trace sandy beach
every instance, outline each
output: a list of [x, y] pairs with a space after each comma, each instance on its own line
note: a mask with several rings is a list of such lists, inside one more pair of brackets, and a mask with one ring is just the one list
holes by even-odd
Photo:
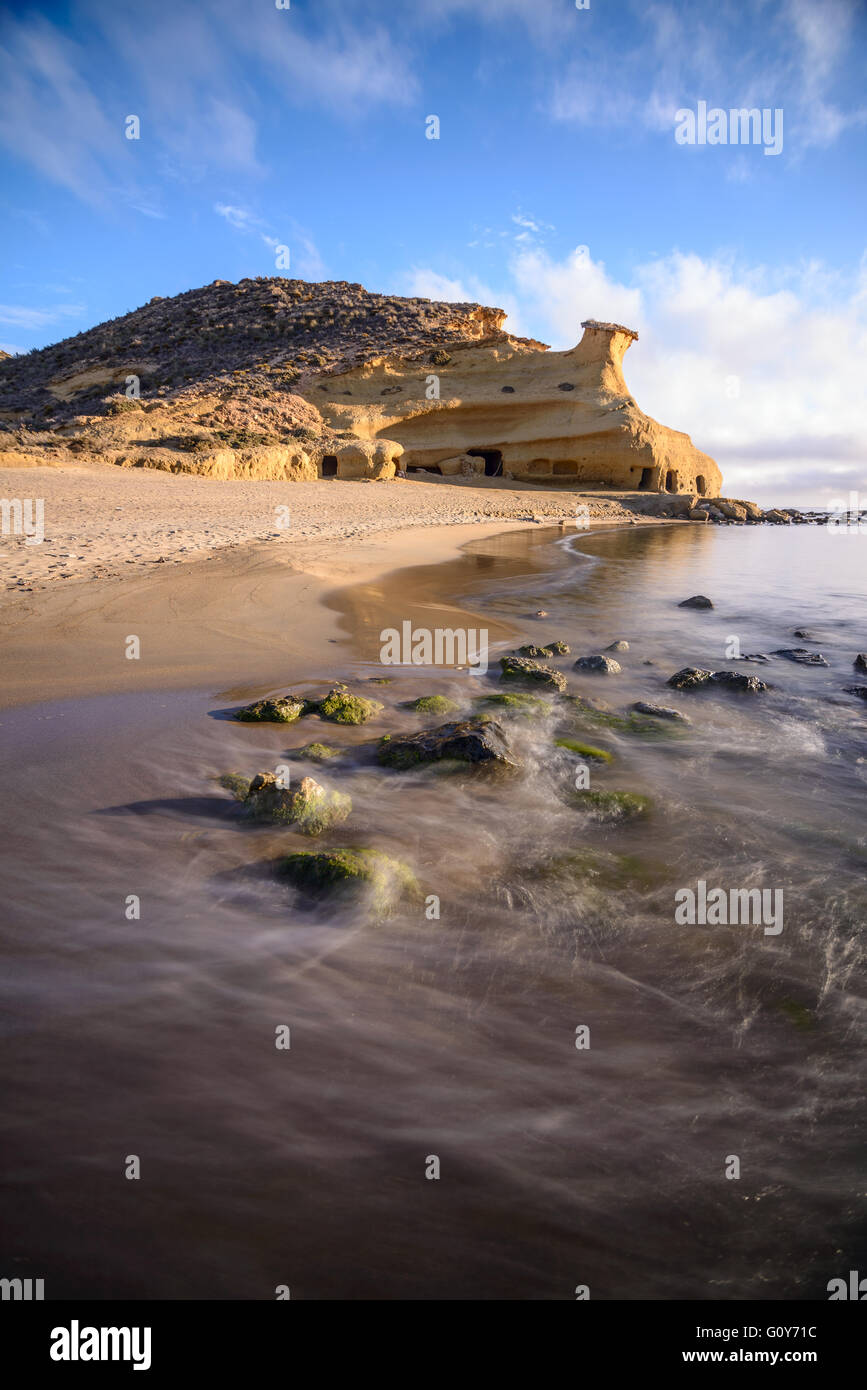
[[[28, 544], [23, 536], [5, 535], [0, 546], [0, 638], [5, 652], [3, 698], [7, 705], [74, 695], [181, 687], [216, 681], [258, 684], [304, 676], [321, 666], [329, 643], [338, 640], [335, 616], [322, 605], [326, 594], [344, 585], [370, 582], [388, 572], [449, 561], [469, 542], [534, 525], [574, 527], [577, 506], [587, 505], [591, 527], [659, 522], [632, 515], [617, 499], [569, 492], [546, 493], [492, 485], [466, 486], [399, 480], [386, 484], [360, 482], [308, 483], [237, 482], [98, 466], [2, 470], [3, 496], [44, 500], [44, 537], [40, 544]], [[140, 638], [141, 658], [127, 660], [125, 641], [130, 634]]]

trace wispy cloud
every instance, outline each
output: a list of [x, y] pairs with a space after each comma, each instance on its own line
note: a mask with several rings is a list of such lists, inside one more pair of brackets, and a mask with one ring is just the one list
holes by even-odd
[[232, 204], [216, 203], [213, 210], [232, 227], [240, 232], [257, 236], [275, 253], [283, 246], [289, 246], [292, 273], [311, 280], [321, 279], [325, 270], [325, 264], [311, 235], [292, 218], [288, 219], [286, 235], [274, 235], [272, 224], [248, 208]]
[[38, 329], [58, 322], [66, 318], [81, 318], [85, 312], [85, 305], [58, 305], [48, 309], [25, 306], [17, 306], [0, 304], [0, 322], [24, 329]]
[[553, 119], [598, 128], [673, 132], [675, 112], [702, 99], [724, 108], [779, 107], [785, 109], [787, 152], [798, 157], [809, 147], [830, 145], [849, 129], [867, 124], [867, 107], [858, 99], [846, 106], [837, 89], [842, 70], [850, 55], [851, 39], [861, 7], [857, 0], [830, 0], [818, 6], [814, 0], [744, 0], [736, 7], [724, 2], [711, 8], [630, 0], [628, 39], [621, 48], [587, 49], [554, 76], [548, 108]]

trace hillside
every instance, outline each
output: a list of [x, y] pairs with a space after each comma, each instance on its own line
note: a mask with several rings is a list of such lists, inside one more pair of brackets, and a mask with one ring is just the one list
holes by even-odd
[[220, 280], [171, 298], [155, 297], [141, 308], [49, 347], [0, 362], [0, 466], [92, 461], [225, 478], [313, 480], [323, 477], [386, 479], [401, 470], [420, 470], [464, 478], [487, 474], [530, 483], [717, 497], [722, 482], [718, 467], [683, 434], [646, 417], [632, 397], [622, 374], [622, 356], [638, 335], [621, 325], [586, 319], [580, 344], [565, 352], [550, 352], [544, 344], [504, 332], [505, 311], [472, 303], [454, 304], [370, 293], [357, 284], [263, 277], [232, 283]]

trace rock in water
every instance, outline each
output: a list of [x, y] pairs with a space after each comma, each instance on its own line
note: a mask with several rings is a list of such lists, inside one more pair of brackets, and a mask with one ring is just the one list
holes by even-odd
[[856, 685], [844, 687], [845, 691], [863, 700], [867, 700], [867, 686], [863, 685]]
[[638, 701], [632, 704], [630, 708], [635, 712], [655, 718], [681, 722], [687, 724], [691, 722], [684, 714], [672, 707], [658, 705], [642, 701]]
[[713, 672], [701, 668], [687, 667], [676, 673], [666, 683], [675, 689], [688, 690], [705, 687], [712, 682], [726, 688], [751, 693], [758, 693], [769, 690], [771, 686], [754, 676], [731, 671]]
[[273, 773], [263, 773], [253, 778], [244, 802], [245, 811], [254, 819], [292, 825], [302, 833], [314, 836], [346, 820], [352, 808], [351, 798], [343, 793], [328, 791], [311, 777], [303, 778], [297, 791], [285, 786]]
[[384, 916], [394, 910], [404, 897], [419, 902], [423, 894], [412, 870], [403, 862], [374, 849], [354, 847], [322, 852], [298, 852], [280, 860], [279, 870], [293, 885], [315, 897], [328, 897], [336, 894], [350, 896], [369, 894], [375, 915]]
[[550, 658], [556, 656], [570, 655], [570, 649], [568, 645], [560, 640], [544, 646], [530, 645], [522, 646], [515, 655], [519, 657], [532, 658]]
[[308, 711], [308, 702], [299, 697], [288, 696], [258, 701], [235, 712], [233, 719], [242, 722], [257, 722], [290, 723], [295, 722], [300, 716]]
[[861, 653], [857, 654], [853, 664], [855, 669], [862, 672], [867, 673], [867, 653]]
[[551, 687], [560, 692], [566, 690], [566, 680], [564, 675], [555, 669], [518, 656], [500, 658], [501, 680], [524, 684], [543, 685]]
[[614, 790], [586, 790], [572, 791], [570, 799], [575, 806], [590, 813], [594, 818], [604, 823], [632, 819], [645, 816], [651, 811], [651, 802], [649, 798], [640, 794]]
[[342, 749], [318, 742], [313, 742], [291, 751], [293, 758], [304, 759], [316, 762], [324, 762], [340, 756]]
[[451, 723], [409, 736], [386, 737], [381, 741], [378, 752], [378, 761], [384, 766], [398, 770], [402, 770], [447, 759], [476, 764], [493, 762], [510, 767], [517, 766], [510, 755], [504, 730], [498, 722], [489, 718], [474, 718], [469, 720]]
[[712, 673], [710, 677], [711, 681], [725, 688], [748, 693], [760, 693], [768, 691], [771, 687], [765, 682], [755, 676], [736, 672], [725, 671]]
[[417, 713], [437, 715], [445, 715], [456, 712], [461, 708], [456, 702], [442, 695], [432, 695], [419, 697], [409, 703], [408, 707]]
[[714, 606], [711, 600], [703, 595], [695, 595], [679, 603], [678, 606], [687, 608], [698, 609], [712, 609]]
[[683, 668], [668, 679], [667, 684], [675, 689], [686, 690], [698, 688], [707, 684], [710, 680], [713, 673], [709, 670], [687, 666]]
[[795, 649], [776, 649], [772, 655], [784, 658], [798, 664], [828, 667], [830, 663], [819, 653], [810, 653], [807, 649], [799, 648]]
[[343, 688], [337, 687], [331, 690], [321, 701], [310, 703], [310, 712], [317, 712], [322, 719], [338, 723], [357, 725], [367, 722], [384, 708], [382, 703], [365, 697], [353, 695]]
[[625, 652], [629, 650], [629, 643], [624, 639], [618, 639], [611, 643], [605, 650], [608, 651], [612, 651]]
[[612, 658], [599, 654], [580, 657], [574, 664], [574, 669], [583, 671], [609, 675], [620, 673], [622, 669], [619, 663]]

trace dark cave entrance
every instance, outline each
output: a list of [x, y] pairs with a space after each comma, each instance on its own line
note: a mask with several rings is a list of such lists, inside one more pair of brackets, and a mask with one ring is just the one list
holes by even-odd
[[478, 449], [469, 449], [465, 451], [469, 456], [483, 458], [485, 465], [485, 475], [492, 477], [502, 475], [502, 454], [500, 450]]
[[670, 470], [666, 473], [665, 484], [665, 490], [670, 493], [676, 491], [676, 476], [674, 470]]
[[326, 455], [322, 457], [321, 477], [336, 477], [337, 473], [337, 457], [334, 455]]
[[639, 490], [651, 490], [652, 486], [654, 469], [650, 466], [642, 469], [639, 485]]

